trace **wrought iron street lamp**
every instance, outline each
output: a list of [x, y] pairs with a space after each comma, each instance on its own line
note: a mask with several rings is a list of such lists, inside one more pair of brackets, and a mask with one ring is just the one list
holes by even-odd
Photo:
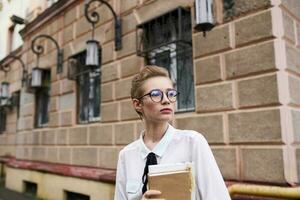
[[99, 66], [99, 55], [99, 49], [101, 49], [101, 46], [98, 41], [94, 40], [95, 25], [98, 21], [99, 23], [100, 18], [99, 14], [95, 11], [91, 11], [90, 15], [88, 11], [90, 6], [93, 2], [98, 2], [102, 3], [109, 8], [113, 15], [115, 24], [115, 50], [119, 50], [122, 48], [121, 33], [122, 35], [121, 26], [121, 20], [117, 16], [113, 9], [109, 3], [103, 0], [86, 0], [85, 3], [85, 16], [88, 21], [88, 22], [92, 24], [92, 39], [87, 41], [86, 64], [85, 62], [86, 65], [91, 67], [95, 67]]
[[195, 0], [196, 16], [196, 24], [195, 29], [202, 31], [204, 36], [206, 35], [206, 31], [210, 31], [214, 26], [213, 7], [213, 0]]
[[60, 48], [57, 42], [54, 38], [50, 36], [45, 34], [41, 34], [41, 35], [36, 36], [33, 40], [31, 44], [31, 48], [33, 52], [37, 55], [37, 67], [39, 67], [38, 64], [40, 55], [43, 54], [44, 50], [44, 47], [41, 45], [37, 44], [37, 45], [35, 44], [37, 40], [41, 38], [45, 38], [50, 40], [54, 43], [57, 50], [57, 73], [61, 73], [63, 69], [63, 49], [60, 49]]

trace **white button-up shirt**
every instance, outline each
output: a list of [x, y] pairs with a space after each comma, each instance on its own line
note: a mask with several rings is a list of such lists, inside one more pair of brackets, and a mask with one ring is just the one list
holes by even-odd
[[[210, 148], [204, 137], [199, 132], [188, 130], [178, 130], [170, 125], [163, 137], [155, 147], [152, 152], [156, 154], [158, 164], [183, 163], [188, 162], [192, 162], [194, 166], [195, 180], [195, 190], [192, 199], [195, 200], [230, 200], [230, 197], [223, 179]], [[142, 196], [142, 177], [145, 165], [147, 155], [151, 152], [144, 143], [143, 138], [143, 131], [139, 139], [128, 145], [120, 151], [117, 169], [115, 196], [115, 200], [141, 200]]]

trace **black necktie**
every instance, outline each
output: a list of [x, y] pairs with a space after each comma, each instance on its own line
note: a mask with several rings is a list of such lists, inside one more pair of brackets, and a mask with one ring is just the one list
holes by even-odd
[[147, 155], [147, 157], [146, 164], [144, 170], [144, 172], [142, 178], [143, 186], [142, 191], [143, 195], [147, 190], [148, 176], [147, 177], [149, 170], [148, 166], [151, 165], [155, 165], [157, 164], [157, 160], [155, 154], [152, 152]]

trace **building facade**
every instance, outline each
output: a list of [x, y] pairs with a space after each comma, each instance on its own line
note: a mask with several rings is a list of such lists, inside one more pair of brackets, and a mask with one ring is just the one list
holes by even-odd
[[[87, 40], [92, 39], [92, 27], [85, 16], [85, 0], [60, 0], [44, 7], [35, 17], [29, 18], [20, 33], [24, 42], [20, 47], [3, 56], [0, 62], [1, 66], [10, 66], [10, 70], [0, 72], [0, 81], [9, 83], [9, 104], [1, 99], [0, 116], [0, 145], [1, 165], [6, 169], [1, 173], [5, 178], [6, 188], [21, 192], [32, 192], [42, 199], [113, 199], [115, 172], [119, 152], [124, 146], [138, 138], [143, 124], [131, 106], [130, 91], [132, 77], [146, 64], [155, 64], [167, 68], [177, 89], [181, 92], [173, 125], [181, 129], [192, 129], [202, 133], [209, 142], [225, 180], [231, 182], [262, 183], [266, 185], [297, 186], [300, 181], [300, 2], [296, 0], [255, 0], [251, 1], [235, 0], [214, 1], [214, 11], [215, 27], [204, 34], [195, 29], [195, 0], [110, 0], [106, 1], [120, 18], [122, 26], [122, 49], [115, 50], [115, 23], [113, 15], [105, 4], [94, 2], [88, 12], [98, 11], [100, 19], [94, 28], [94, 38], [100, 45], [98, 66], [90, 68], [85, 65]], [[63, 68], [57, 68], [57, 49], [54, 41], [43, 36], [35, 41], [45, 49], [37, 56], [32, 49], [32, 41], [42, 34], [51, 36], [63, 51]], [[42, 68], [41, 86], [35, 88], [32, 84], [36, 67]], [[18, 56], [26, 64], [24, 70], [19, 61], [9, 56]], [[24, 77], [24, 71], [29, 75]]]

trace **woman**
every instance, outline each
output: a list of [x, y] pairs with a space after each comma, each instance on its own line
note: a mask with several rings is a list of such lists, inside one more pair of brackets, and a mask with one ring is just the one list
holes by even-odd
[[130, 200], [153, 199], [157, 198], [162, 192], [155, 190], [147, 190], [147, 180], [148, 164], [155, 164], [178, 163], [193, 162], [195, 169], [195, 191], [192, 199], [199, 200], [226, 200], [230, 199], [225, 185], [212, 153], [204, 137], [199, 133], [189, 130], [177, 130], [168, 123], [174, 118], [175, 105], [178, 93], [174, 88], [167, 71], [163, 68], [155, 66], [145, 66], [142, 70], [132, 81], [131, 95], [134, 108], [143, 121], [145, 130], [141, 134], [140, 138], [127, 146], [120, 152], [118, 161], [116, 181], [115, 200]]

